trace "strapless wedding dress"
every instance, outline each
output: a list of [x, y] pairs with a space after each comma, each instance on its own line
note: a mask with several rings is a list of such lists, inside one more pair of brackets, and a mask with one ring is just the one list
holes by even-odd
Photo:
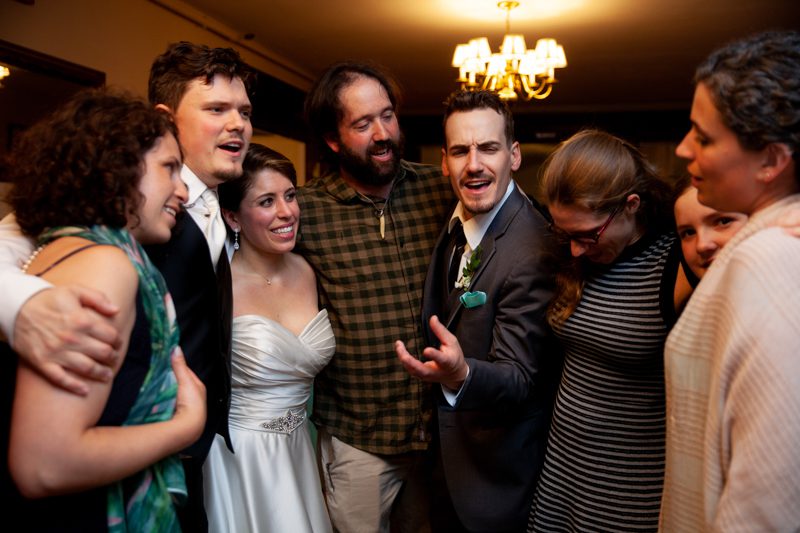
[[211, 532], [251, 533], [286, 532], [330, 532], [331, 528], [321, 489], [316, 460], [307, 425], [306, 408], [314, 377], [328, 362], [334, 353], [335, 343], [327, 312], [322, 309], [297, 336], [272, 320], [254, 314], [234, 317], [232, 329], [232, 386], [229, 428], [235, 454], [228, 450], [222, 437], [217, 435], [204, 466], [205, 504]]

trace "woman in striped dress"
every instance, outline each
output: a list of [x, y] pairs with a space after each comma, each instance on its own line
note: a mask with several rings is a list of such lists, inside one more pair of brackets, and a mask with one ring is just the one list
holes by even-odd
[[544, 467], [535, 496], [529, 523], [529, 531], [656, 531], [664, 472], [665, 416], [663, 353], [665, 339], [690, 288], [680, 265], [680, 245], [673, 231], [668, 185], [660, 181], [638, 150], [630, 144], [605, 132], [585, 130], [568, 139], [549, 158], [543, 178], [543, 194], [553, 218], [553, 231], [562, 238], [572, 254], [557, 278], [557, 291], [547, 315], [565, 350], [564, 368], [555, 405]]

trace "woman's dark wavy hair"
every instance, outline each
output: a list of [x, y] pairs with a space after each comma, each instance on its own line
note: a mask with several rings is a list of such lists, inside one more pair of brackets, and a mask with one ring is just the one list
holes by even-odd
[[293, 185], [297, 185], [296, 171], [290, 160], [280, 153], [260, 144], [251, 143], [246, 154], [243, 164], [243, 173], [240, 177], [226, 181], [218, 186], [218, 191], [220, 206], [229, 211], [238, 212], [243, 199], [254, 184], [256, 174], [261, 171], [267, 169], [273, 170], [289, 179]]
[[695, 82], [704, 84], [708, 89], [725, 125], [733, 131], [744, 148], [759, 151], [771, 143], [785, 143], [792, 150], [795, 163], [800, 162], [800, 31], [771, 31], [754, 35], [731, 43], [713, 52], [696, 70]]
[[176, 135], [175, 127], [167, 115], [154, 109], [144, 101], [122, 92], [105, 89], [90, 89], [78, 93], [50, 116], [33, 126], [24, 133], [9, 155], [7, 171], [13, 186], [8, 198], [24, 235], [35, 238], [48, 228], [69, 225], [105, 225], [118, 228], [127, 226], [130, 216], [134, 216], [142, 197], [137, 188], [144, 171], [144, 156], [167, 132]]

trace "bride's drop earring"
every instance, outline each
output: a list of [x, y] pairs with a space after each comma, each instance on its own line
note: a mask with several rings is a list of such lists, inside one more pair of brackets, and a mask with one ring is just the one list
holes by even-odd
[[239, 242], [239, 229], [234, 229], [234, 242], [233, 246], [234, 250], [239, 250], [240, 247]]

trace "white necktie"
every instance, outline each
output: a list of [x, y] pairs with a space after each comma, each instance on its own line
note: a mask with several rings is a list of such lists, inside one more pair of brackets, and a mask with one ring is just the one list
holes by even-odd
[[226, 236], [226, 231], [220, 210], [218, 199], [216, 191], [207, 188], [201, 195], [207, 210], [206, 216], [207, 222], [204, 232], [208, 242], [213, 264], [216, 264], [224, 247]]

